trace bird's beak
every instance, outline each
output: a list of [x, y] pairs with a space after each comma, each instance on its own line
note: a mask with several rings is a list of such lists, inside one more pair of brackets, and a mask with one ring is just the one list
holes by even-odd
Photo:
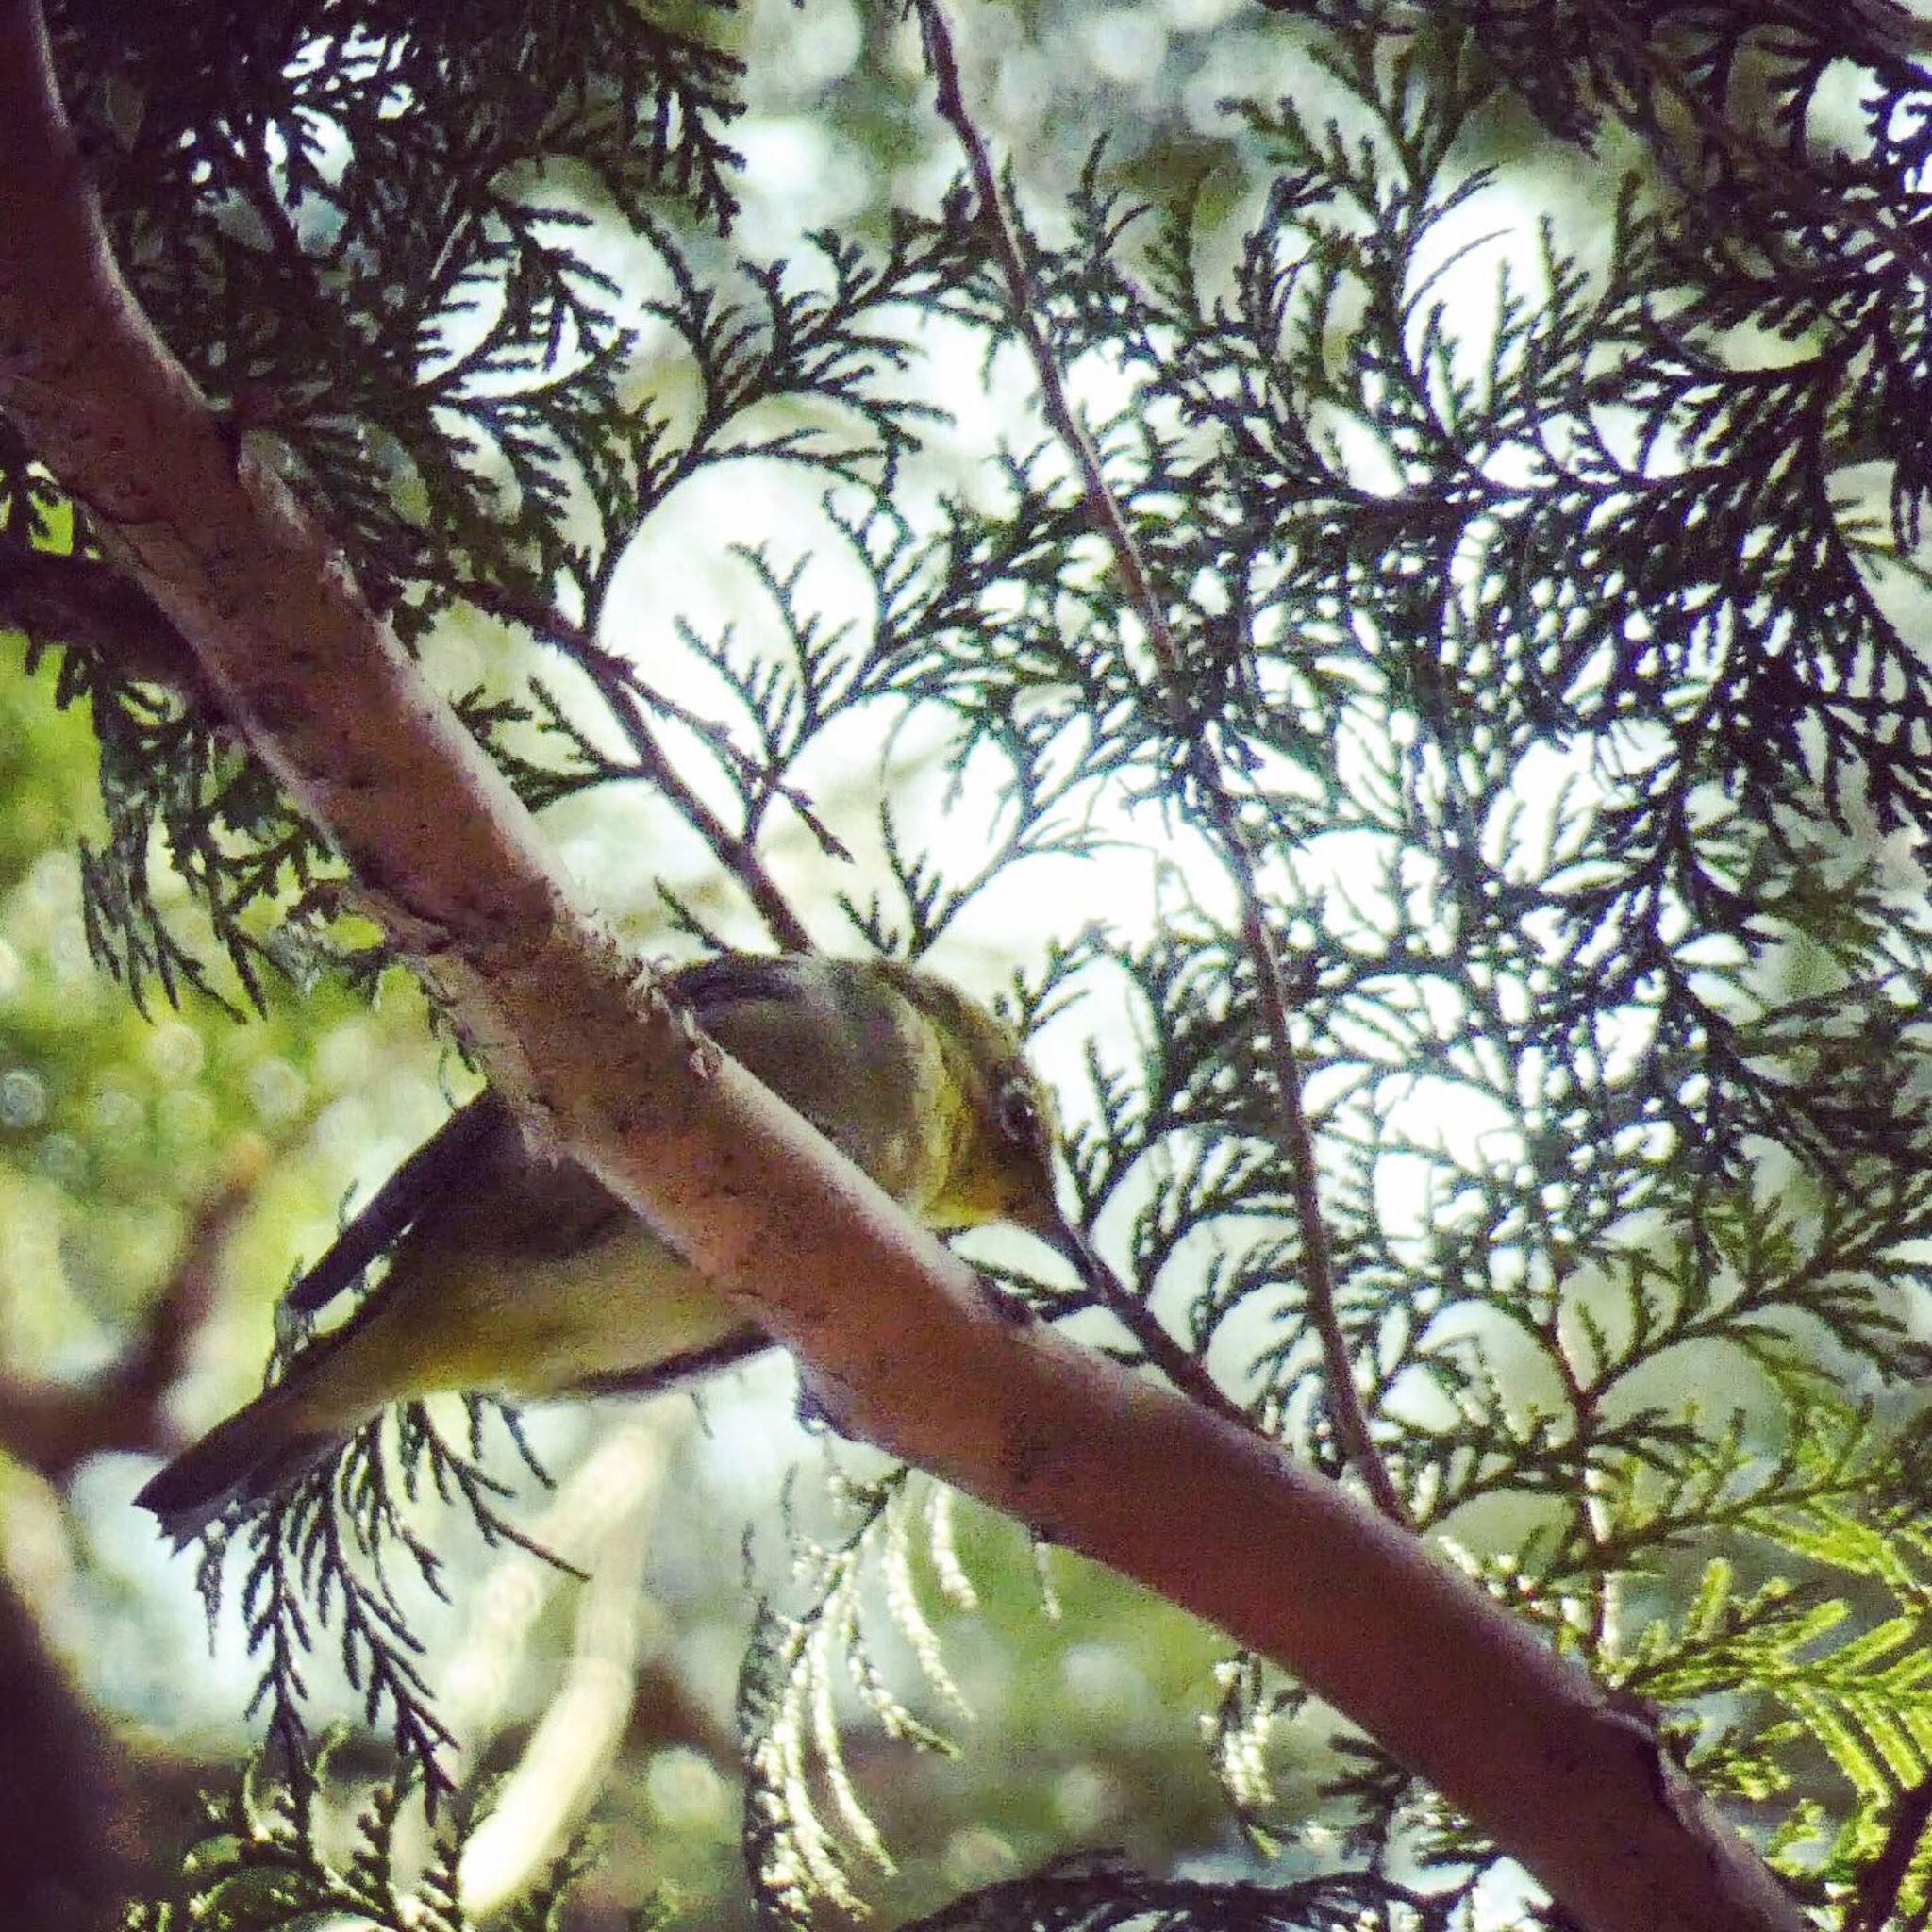
[[1093, 1246], [1086, 1233], [1056, 1211], [1028, 1225], [1031, 1233], [1073, 1264], [1082, 1282], [1103, 1305], [1111, 1305], [1131, 1299], [1124, 1285]]

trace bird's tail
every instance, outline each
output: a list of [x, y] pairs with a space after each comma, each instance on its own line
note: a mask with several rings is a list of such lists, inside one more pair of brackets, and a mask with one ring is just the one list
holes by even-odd
[[343, 1439], [340, 1431], [316, 1424], [311, 1407], [287, 1383], [267, 1390], [161, 1469], [141, 1491], [135, 1500], [157, 1516], [164, 1532], [178, 1545], [188, 1542], [233, 1507], [247, 1514], [330, 1456]]

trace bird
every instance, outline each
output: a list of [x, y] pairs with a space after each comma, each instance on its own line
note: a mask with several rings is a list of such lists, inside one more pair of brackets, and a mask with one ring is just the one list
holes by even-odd
[[[444, 1391], [486, 1391], [513, 1399], [661, 1387], [758, 1351], [769, 1340], [703, 1274], [579, 1165], [530, 1150], [513, 1109], [489, 1090], [456, 1111], [393, 1174], [284, 1299], [285, 1313], [311, 1324], [386, 1255], [387, 1270], [344, 1323], [307, 1342], [270, 1387], [163, 1467], [136, 1497], [177, 1544], [256, 1512], [330, 1457], [347, 1437], [392, 1404]], [[921, 1224], [941, 1234], [1001, 1222], [1030, 1231], [1086, 1269], [1091, 1252], [1058, 1207], [1056, 1169], [1059, 1134], [1052, 1092], [1028, 1064], [1016, 1032], [988, 1008], [928, 971], [888, 958], [851, 959], [814, 954], [724, 954], [667, 973], [662, 987], [702, 1032], [802, 1115]]]

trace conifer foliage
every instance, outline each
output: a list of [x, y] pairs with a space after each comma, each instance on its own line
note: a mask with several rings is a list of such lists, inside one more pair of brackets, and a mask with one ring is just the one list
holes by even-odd
[[[1920, 856], [1932, 830], [1932, 681], [1924, 535], [1932, 413], [1932, 33], [1884, 0], [1308, 1], [1239, 20], [1291, 51], [1294, 86], [1224, 108], [1207, 167], [1160, 129], [1081, 129], [1084, 163], [995, 179], [931, 7], [920, 86], [969, 136], [953, 194], [755, 259], [732, 237], [741, 92], [729, 16], [698, 8], [314, 0], [124, 8], [69, 0], [52, 9], [57, 57], [120, 259], [141, 301], [244, 445], [287, 469], [411, 645], [451, 616], [484, 619], [539, 647], [522, 696], [451, 695], [530, 804], [631, 787], [683, 819], [769, 940], [928, 953], [1012, 879], [1149, 856], [1158, 919], [1041, 933], [1011, 991], [1024, 1020], [1078, 1028], [1085, 993], [1129, 1024], [1095, 1040], [1067, 1108], [1074, 1189], [1147, 1306], [1124, 1329], [1047, 1283], [1041, 1306], [1138, 1360], [1158, 1324], [1260, 1430], [1369, 1492], [1606, 1685], [1741, 1820], [1821, 1923], [1874, 1931], [1932, 1914], [1932, 1719], [1920, 1385], [1932, 1233], [1932, 921]], [[97, 725], [108, 831], [85, 860], [94, 950], [137, 1000], [263, 1001], [285, 976], [383, 968], [341, 922], [341, 870], [205, 694], [157, 611], [96, 641], [74, 611], [118, 594], [88, 518], [0, 417], [0, 609]], [[247, 1800], [189, 1923], [262, 1928], [342, 1901], [311, 1852], [303, 1658], [338, 1640], [409, 1776], [438, 1790], [444, 1735], [394, 1574], [438, 1568], [407, 1499], [433, 1490], [488, 1537], [517, 1536], [486, 1406], [466, 1445], [408, 1415], [232, 1536], [225, 1580], [241, 1591], [291, 1797]], [[882, 1851], [842, 1773], [832, 1680], [908, 1745], [935, 1740], [908, 1702], [949, 1688], [922, 1595], [971, 1599], [930, 1491], [907, 1475], [839, 1489], [843, 1526], [774, 1584], [741, 1685], [751, 1878], [778, 1921], [851, 1902], [853, 1852]], [[1370, 1740], [1348, 1736], [1323, 1800], [1336, 1869], [1288, 1890], [1182, 1883], [1085, 1860], [955, 1904], [941, 1924], [1472, 1927], [1499, 1855]], [[801, 550], [725, 530], [769, 619], [756, 637], [683, 618], [671, 585], [652, 619], [708, 676], [703, 704], [600, 629], [630, 549], [698, 478], [735, 465], [801, 471], [824, 486], [823, 548], [866, 588], [867, 622], [821, 607]], [[855, 718], [877, 740], [940, 720], [939, 757], [987, 831], [976, 869], [933, 859], [895, 784], [821, 797], [811, 774]], [[1259, 1848], [1287, 1830], [1266, 1745], [1310, 1700], [1270, 1667], [1230, 1653], [1208, 1729], [1231, 1815]], [[971, 488], [934, 488], [921, 459], [946, 430], [926, 357], [958, 339], [1036, 390]], [[924, 1680], [895, 1686], [861, 1609], [874, 1575]], [[827, 861], [827, 903], [799, 905], [773, 857], [788, 840]], [[26, 595], [49, 556], [71, 564], [66, 623]], [[157, 905], [157, 832], [202, 917]], [[669, 924], [708, 942], [718, 918], [664, 889]], [[356, 1870], [388, 1874], [382, 1814]]]

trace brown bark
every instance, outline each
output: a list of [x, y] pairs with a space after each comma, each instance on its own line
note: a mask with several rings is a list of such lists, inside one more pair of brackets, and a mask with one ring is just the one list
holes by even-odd
[[206, 699], [207, 690], [198, 663], [181, 634], [140, 586], [103, 562], [87, 558], [0, 547], [0, 629], [18, 629], [36, 641], [78, 648], [119, 675], [155, 683], [197, 699]]

